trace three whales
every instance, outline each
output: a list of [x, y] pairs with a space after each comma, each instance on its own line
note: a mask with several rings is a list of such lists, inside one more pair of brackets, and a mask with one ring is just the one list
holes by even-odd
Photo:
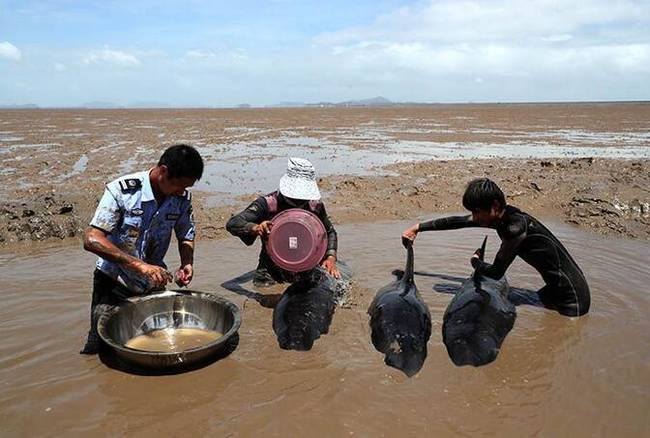
[[[442, 337], [450, 358], [456, 366], [466, 365], [481, 366], [489, 363], [496, 359], [503, 341], [512, 328], [516, 317], [515, 307], [508, 299], [509, 286], [505, 276], [498, 280], [492, 279], [475, 271], [463, 283], [449, 304], [443, 316]], [[412, 243], [408, 240], [406, 264], [403, 275], [378, 291], [368, 309], [372, 345], [385, 356], [384, 362], [389, 366], [399, 369], [410, 377], [420, 371], [427, 357], [427, 344], [431, 335], [431, 314], [419, 293], [414, 280], [414, 254]], [[310, 350], [317, 339], [328, 332], [337, 303], [341, 301], [349, 288], [352, 273], [348, 266], [340, 262], [339, 269], [343, 278], [336, 280], [318, 268], [311, 277], [292, 284], [285, 290], [273, 311], [273, 328], [280, 348], [303, 351]], [[483, 242], [480, 254], [482, 261], [487, 238]]]

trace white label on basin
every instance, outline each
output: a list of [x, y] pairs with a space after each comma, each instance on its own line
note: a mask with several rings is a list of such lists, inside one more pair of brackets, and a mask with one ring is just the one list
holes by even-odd
[[298, 247], [298, 238], [296, 237], [289, 237], [289, 249], [297, 249]]

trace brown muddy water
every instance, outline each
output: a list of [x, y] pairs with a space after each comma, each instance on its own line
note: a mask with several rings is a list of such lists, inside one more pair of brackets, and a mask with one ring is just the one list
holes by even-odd
[[[53, 246], [28, 255], [0, 254], [3, 304], [0, 308], [1, 341], [0, 346], [0, 429], [3, 436], [49, 436], [62, 434], [176, 435], [181, 433], [250, 436], [460, 436], [493, 435], [518, 436], [647, 436], [650, 432], [650, 355], [648, 273], [650, 242], [599, 237], [550, 221], [549, 226], [562, 239], [585, 272], [592, 291], [592, 310], [586, 317], [571, 319], [527, 303], [517, 306], [518, 317], [495, 362], [482, 368], [454, 367], [441, 340], [442, 315], [452, 296], [454, 278], [469, 275], [469, 258], [487, 231], [477, 230], [421, 234], [416, 243], [416, 270], [430, 275], [416, 275], [416, 283], [432, 314], [433, 328], [428, 357], [420, 373], [410, 379], [383, 364], [383, 356], [371, 346], [366, 309], [376, 290], [392, 280], [390, 270], [403, 267], [405, 255], [398, 238], [406, 222], [338, 226], [342, 257], [356, 270], [356, 283], [347, 306], [336, 310], [330, 331], [307, 352], [280, 350], [271, 326], [272, 309], [268, 306], [276, 297], [258, 301], [221, 289], [220, 284], [256, 266], [257, 248], [247, 248], [236, 239], [198, 243], [194, 289], [221, 294], [241, 306], [243, 319], [238, 348], [230, 355], [199, 370], [168, 376], [138, 376], [107, 367], [98, 358], [77, 355], [86, 334], [93, 256], [77, 248]], [[542, 285], [539, 275], [518, 259], [508, 273], [512, 287], [536, 290]], [[488, 259], [496, 252], [498, 237], [489, 230]], [[178, 262], [170, 256], [170, 266]]]
[[126, 342], [125, 346], [133, 349], [152, 352], [180, 352], [205, 345], [221, 337], [221, 333], [210, 330], [191, 328], [168, 328], [155, 330], [146, 333], [135, 337]]

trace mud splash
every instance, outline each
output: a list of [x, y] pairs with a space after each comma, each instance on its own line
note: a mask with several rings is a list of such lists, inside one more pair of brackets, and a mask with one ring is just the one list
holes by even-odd
[[[418, 287], [431, 312], [433, 325], [428, 357], [420, 373], [410, 379], [383, 364], [382, 356], [371, 345], [366, 309], [376, 290], [391, 279], [390, 271], [403, 265], [404, 255], [399, 236], [406, 222], [338, 226], [342, 256], [356, 272], [355, 286], [347, 306], [336, 310], [329, 333], [317, 340], [310, 352], [281, 351], [272, 329], [272, 291], [249, 297], [227, 291], [217, 285], [255, 267], [257, 252], [235, 240], [199, 242], [194, 288], [221, 294], [236, 302], [244, 311], [239, 346], [231, 355], [197, 371], [171, 376], [136, 376], [108, 368], [95, 357], [83, 357], [77, 354], [86, 332], [93, 257], [74, 247], [52, 246], [30, 255], [0, 254], [0, 273], [4, 288], [0, 319], [3, 341], [0, 345], [0, 424], [5, 435], [104, 434], [155, 434], [196, 433], [282, 436], [314, 434], [334, 436], [456, 435], [639, 436], [648, 434], [650, 359], [647, 337], [649, 242], [595, 236], [568, 226], [545, 221], [564, 243], [584, 270], [592, 291], [592, 312], [583, 318], [571, 319], [535, 306], [533, 291], [542, 286], [539, 275], [518, 259], [509, 272], [510, 286], [521, 289], [518, 317], [495, 362], [482, 368], [454, 367], [441, 340], [442, 316], [459, 281], [470, 273], [469, 259], [485, 230], [421, 234], [415, 244]], [[173, 267], [178, 261], [172, 257], [167, 262]], [[491, 259], [496, 248], [490, 249], [486, 258]]]

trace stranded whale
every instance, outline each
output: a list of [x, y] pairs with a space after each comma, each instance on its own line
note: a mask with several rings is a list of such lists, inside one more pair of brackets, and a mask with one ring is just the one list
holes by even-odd
[[431, 318], [429, 310], [420, 297], [413, 279], [414, 271], [414, 260], [412, 242], [407, 241], [407, 260], [404, 275], [399, 279], [378, 291], [368, 310], [370, 317], [371, 336], [372, 342], [376, 349], [385, 354], [385, 363], [390, 366], [399, 369], [410, 377], [417, 373], [422, 367], [427, 355], [427, 343], [431, 334]]

